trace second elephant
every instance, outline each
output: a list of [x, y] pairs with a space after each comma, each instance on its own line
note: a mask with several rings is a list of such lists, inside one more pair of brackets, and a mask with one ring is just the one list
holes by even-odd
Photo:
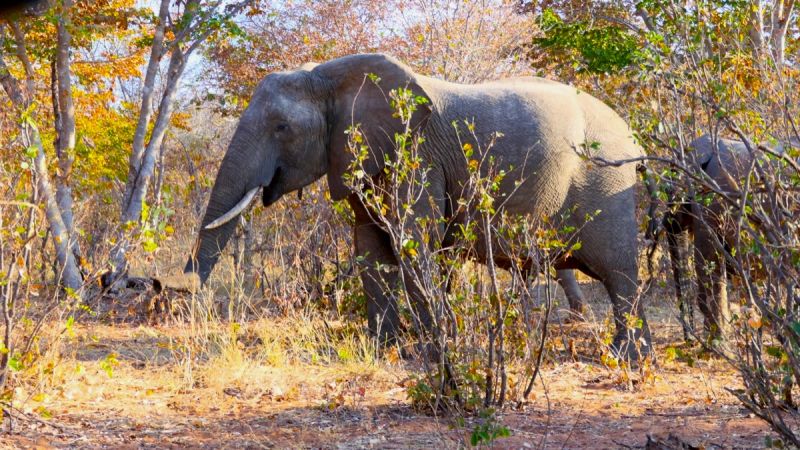
[[[717, 195], [702, 189], [691, 198], [684, 193], [672, 192], [674, 199], [670, 209], [662, 223], [667, 236], [674, 280], [684, 328], [684, 338], [688, 340], [692, 331], [692, 299], [688, 298], [689, 285], [688, 281], [689, 269], [687, 262], [690, 249], [690, 242], [694, 244], [694, 262], [697, 285], [696, 303], [703, 315], [704, 327], [712, 340], [725, 337], [731, 320], [726, 278], [733, 271], [725, 259], [731, 256], [731, 245], [736, 237], [736, 225], [732, 221], [735, 211]], [[716, 184], [719, 192], [729, 195], [738, 196], [742, 182], [747, 177], [753, 162], [753, 156], [742, 141], [723, 138], [714, 139], [706, 133], [689, 143], [689, 156], [698, 173], [704, 173], [710, 181]], [[768, 168], [769, 162], [765, 161], [758, 162]]]

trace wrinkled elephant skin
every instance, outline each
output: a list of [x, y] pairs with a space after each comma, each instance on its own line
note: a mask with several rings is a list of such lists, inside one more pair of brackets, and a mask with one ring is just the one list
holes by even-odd
[[[554, 218], [565, 216], [576, 228], [582, 247], [555, 263], [558, 270], [579, 269], [602, 282], [612, 299], [616, 328], [614, 346], [623, 356], [638, 356], [633, 347], [642, 344], [641, 352], [650, 352], [650, 334], [638, 296], [636, 193], [636, 164], [602, 165], [587, 161], [582, 151], [611, 161], [643, 156], [627, 124], [603, 102], [575, 88], [545, 79], [523, 78], [472, 85], [455, 84], [416, 74], [398, 60], [377, 53], [349, 56], [292, 71], [270, 74], [259, 84], [241, 119], [220, 167], [194, 249], [185, 269], [205, 282], [236, 226], [236, 218], [244, 197], [259, 187], [266, 206], [326, 175], [332, 199], [348, 199], [355, 213], [355, 251], [367, 260], [361, 276], [367, 293], [370, 330], [389, 340], [400, 324], [396, 307], [385, 288], [399, 285], [397, 270], [376, 270], [376, 263], [397, 265], [387, 233], [371, 220], [369, 214], [341, 177], [350, 169], [353, 156], [347, 149], [347, 129], [357, 123], [372, 152], [363, 165], [368, 176], [381, 177], [386, 158], [394, 158], [394, 134], [404, 130], [385, 97], [392, 89], [406, 88], [430, 101], [417, 109], [411, 120], [412, 129], [426, 137], [419, 150], [427, 171], [428, 201], [415, 203], [415, 215], [439, 217], [459, 202], [463, 183], [470, 175], [461, 143], [470, 142], [478, 153], [486, 150], [493, 133], [503, 133], [490, 149], [499, 168], [509, 171], [499, 190], [505, 197], [502, 207], [507, 213]], [[456, 134], [452, 122], [474, 121], [474, 138]], [[630, 314], [641, 318], [644, 326], [628, 328]], [[510, 255], [495, 255], [497, 261], [508, 261]], [[599, 214], [588, 222], [583, 219], [599, 210]], [[477, 249], [479, 258], [486, 259], [485, 250]], [[454, 224], [463, 217], [445, 217]]]

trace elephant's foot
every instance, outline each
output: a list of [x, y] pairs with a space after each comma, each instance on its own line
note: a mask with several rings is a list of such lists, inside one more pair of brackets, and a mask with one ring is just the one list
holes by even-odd
[[613, 342], [611, 350], [616, 357], [621, 361], [627, 362], [632, 365], [636, 365], [639, 362], [653, 355], [652, 343], [648, 330], [636, 329], [628, 329], [617, 333]]
[[565, 323], [582, 323], [586, 321], [585, 317], [586, 307], [582, 304], [577, 305], [571, 305], [564, 320]]
[[724, 357], [733, 358], [735, 357], [735, 353], [732, 348], [729, 341], [726, 339], [727, 335], [718, 331], [715, 327], [711, 327], [711, 329], [707, 330], [707, 334], [705, 340], [705, 348], [712, 353], [720, 355]]
[[429, 342], [427, 343], [417, 342], [409, 346], [403, 346], [401, 354], [403, 358], [407, 360], [416, 359], [421, 359], [432, 364], [437, 364], [441, 358], [441, 353], [439, 347]]

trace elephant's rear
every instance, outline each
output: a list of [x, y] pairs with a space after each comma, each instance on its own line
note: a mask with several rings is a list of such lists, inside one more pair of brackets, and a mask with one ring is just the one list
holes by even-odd
[[[635, 280], [637, 251], [636, 194], [638, 179], [635, 161], [619, 166], [614, 163], [643, 157], [643, 151], [634, 139], [632, 130], [620, 116], [601, 101], [573, 87], [547, 80], [527, 78], [470, 87], [469, 94], [479, 91], [485, 96], [484, 104], [492, 105], [499, 97], [505, 107], [493, 127], [509, 126], [509, 130], [498, 143], [498, 150], [518, 168], [527, 167], [523, 183], [513, 189], [516, 193], [504, 202], [511, 212], [529, 212], [535, 217], [547, 215], [555, 219], [566, 217], [569, 224], [580, 230], [577, 238], [582, 241], [581, 258], [586, 269], [597, 276], [624, 268]], [[515, 184], [518, 179], [511, 177], [506, 182]]]
[[[638, 235], [638, 224], [636, 220], [636, 211], [638, 180], [636, 159], [644, 155], [642, 148], [636, 143], [632, 131], [624, 120], [607, 105], [586, 93], [579, 93], [577, 97], [583, 114], [586, 140], [585, 148], [586, 156], [583, 170], [575, 175], [571, 196], [577, 220], [582, 221], [589, 217], [589, 221], [582, 224], [580, 239], [584, 245], [582, 257], [594, 272], [601, 276], [608, 276], [610, 272], [624, 272], [635, 283], [637, 273]], [[631, 161], [619, 165], [622, 161]]]

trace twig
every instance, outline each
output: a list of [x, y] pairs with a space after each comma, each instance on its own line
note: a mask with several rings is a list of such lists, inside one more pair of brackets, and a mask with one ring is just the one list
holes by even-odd
[[51, 427], [63, 433], [65, 432], [65, 428], [61, 425], [56, 424], [50, 421], [47, 421], [33, 415], [26, 413], [23, 411], [6, 402], [0, 402], [0, 408], [2, 411], [10, 416], [14, 416], [15, 415], [19, 418], [29, 421], [38, 423], [47, 426]]

